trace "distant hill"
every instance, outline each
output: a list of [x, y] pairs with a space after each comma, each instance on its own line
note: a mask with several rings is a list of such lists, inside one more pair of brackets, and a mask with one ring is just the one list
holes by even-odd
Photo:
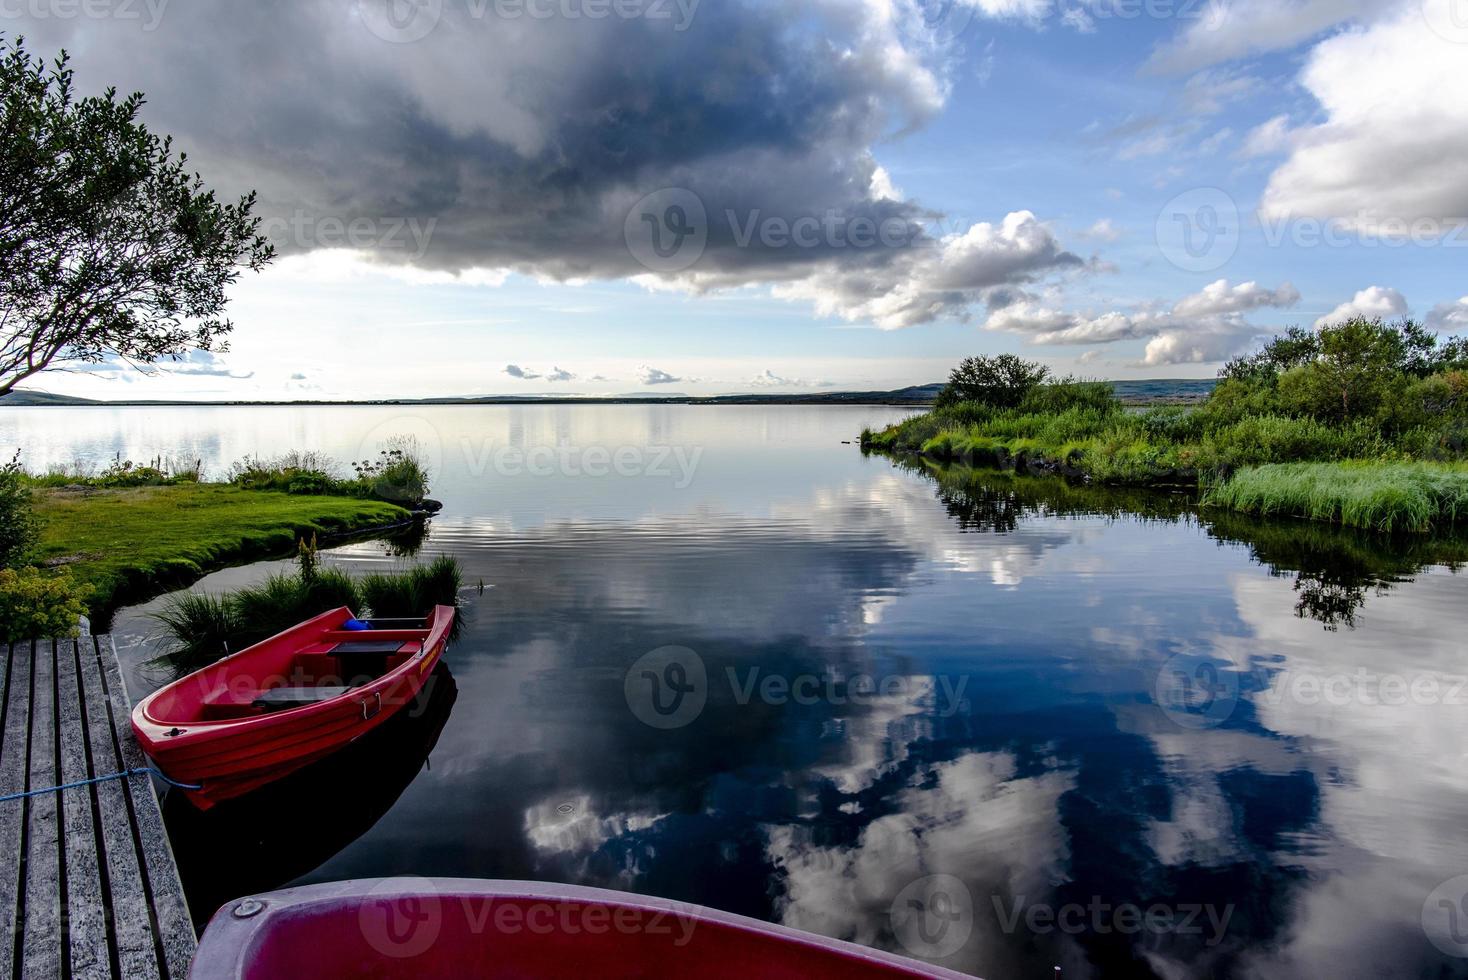
[[1125, 403], [1134, 405], [1161, 404], [1197, 404], [1207, 399], [1219, 382], [1215, 379], [1148, 379], [1111, 382], [1119, 399]]
[[70, 405], [91, 405], [104, 404], [95, 400], [28, 390], [16, 390], [5, 396], [0, 398], [0, 406], [47, 406]]
[[[863, 404], [923, 406], [932, 403], [945, 385], [935, 383], [888, 391], [829, 391], [809, 393], [772, 393], [762, 392], [696, 397], [681, 393], [633, 393], [610, 397], [572, 397], [549, 395], [496, 395], [410, 399], [383, 399], [360, 401], [295, 401], [291, 402], [245, 401], [198, 402], [153, 400], [101, 401], [20, 389], [0, 399], [0, 407], [35, 406], [136, 405], [140, 406], [179, 405], [320, 404], [324, 405], [373, 404], [412, 405], [549, 404], [616, 404], [620, 403], [665, 404]], [[1218, 382], [1211, 379], [1171, 379], [1167, 380], [1135, 380], [1111, 382], [1122, 402], [1132, 405], [1195, 404], [1206, 399]]]

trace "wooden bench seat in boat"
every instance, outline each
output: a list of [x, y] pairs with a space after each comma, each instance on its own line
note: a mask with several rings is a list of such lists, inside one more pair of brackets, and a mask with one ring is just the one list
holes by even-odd
[[252, 706], [272, 711], [285, 710], [323, 702], [344, 695], [353, 688], [345, 686], [315, 686], [313, 687], [284, 687], [262, 692], [252, 701]]

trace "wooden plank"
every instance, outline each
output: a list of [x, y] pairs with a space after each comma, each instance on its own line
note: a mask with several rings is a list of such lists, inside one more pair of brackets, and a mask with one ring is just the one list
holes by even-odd
[[[135, 778], [126, 781], [133, 804], [133, 813], [158, 934], [168, 975], [179, 980], [186, 978], [197, 944], [181, 881], [151, 779]], [[132, 734], [130, 723], [131, 709], [112, 637], [94, 637], [95, 645], [108, 685], [122, 753], [122, 767], [129, 769], [145, 768], [149, 763]]]
[[[7, 670], [3, 712], [3, 729], [0, 733], [0, 796], [26, 790], [31, 662], [31, 647], [27, 644], [12, 644], [7, 649]], [[20, 936], [18, 914], [23, 861], [0, 859], [0, 934], [7, 939], [0, 951], [0, 980], [13, 980], [17, 946]], [[12, 856], [20, 853], [25, 806], [23, 800], [0, 804], [0, 855]]]
[[[109, 884], [112, 933], [123, 978], [156, 980], [161, 974], [152, 934], [151, 917], [129, 814], [129, 799], [123, 780], [113, 780], [94, 786], [101, 822], [101, 840]], [[84, 642], [80, 677], [87, 733], [94, 770], [99, 776], [123, 770], [114, 730], [104, 673], [94, 644]]]
[[[22, 970], [24, 977], [60, 977], [62, 960], [62, 880], [58, 794], [53, 792], [28, 799], [28, 822], [25, 830], [26, 852]], [[38, 641], [33, 663], [29, 773], [31, 789], [57, 786], [55, 706], [54, 689], [55, 641]]]
[[[61, 795], [68, 904], [66, 918], [71, 976], [77, 980], [99, 980], [113, 975], [107, 935], [107, 915], [99, 863], [100, 842], [94, 825], [93, 790], [89, 787], [67, 790]], [[61, 640], [57, 648], [57, 695], [62, 783], [75, 783], [98, 775], [90, 768], [82, 718], [83, 710], [78, 672], [78, 643], [74, 640]]]

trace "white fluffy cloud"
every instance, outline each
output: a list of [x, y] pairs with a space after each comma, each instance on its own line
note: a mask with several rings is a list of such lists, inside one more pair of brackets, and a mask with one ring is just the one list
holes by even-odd
[[679, 383], [685, 380], [660, 369], [645, 365], [639, 368], [638, 379], [641, 384], [651, 386]]
[[1409, 308], [1407, 301], [1399, 291], [1388, 287], [1372, 286], [1356, 293], [1352, 299], [1339, 305], [1335, 310], [1316, 321], [1316, 328], [1343, 322], [1354, 317], [1379, 318], [1386, 319], [1405, 315]]
[[1287, 282], [1272, 291], [1251, 280], [1232, 287], [1226, 279], [1219, 279], [1196, 294], [1186, 297], [1174, 306], [1173, 314], [1180, 317], [1189, 317], [1239, 313], [1262, 308], [1288, 308], [1300, 301], [1300, 295], [1293, 285]]
[[910, 327], [946, 317], [966, 319], [970, 305], [980, 301], [990, 289], [1023, 285], [1057, 273], [1084, 268], [1084, 260], [1065, 250], [1051, 230], [1030, 211], [1011, 212], [1000, 224], [980, 223], [929, 244], [923, 242], [893, 254], [892, 259], [879, 273], [857, 267], [831, 267], [798, 281], [779, 285], [773, 290], [776, 297], [812, 301], [821, 316], [836, 316], [851, 322], [867, 321], [886, 331]]
[[1336, 220], [1346, 227], [1385, 234], [1418, 235], [1414, 222], [1437, 222], [1433, 235], [1444, 235], [1468, 222], [1468, 100], [1460, 96], [1468, 89], [1468, 48], [1445, 38], [1428, 24], [1432, 17], [1451, 18], [1450, 5], [1459, 0], [1426, 0], [1398, 4], [1392, 15], [1365, 28], [1341, 32], [1315, 46], [1300, 80], [1321, 105], [1326, 120], [1291, 133], [1294, 151], [1272, 176], [1260, 206], [1265, 220], [1305, 216]]
[[1130, 312], [1114, 311], [1095, 316], [1047, 307], [1029, 296], [992, 310], [985, 328], [1028, 335], [1031, 343], [1043, 345], [1108, 344], [1126, 340], [1148, 339], [1143, 361], [1144, 366], [1217, 362], [1237, 354], [1264, 331], [1247, 321], [1243, 314], [1265, 308], [1289, 308], [1299, 301], [1300, 294], [1290, 282], [1271, 289], [1252, 281], [1235, 285], [1223, 278], [1182, 299], [1168, 309], [1158, 304]]
[[[521, 380], [543, 380], [549, 382], [568, 382], [577, 380], [578, 376], [572, 372], [564, 370], [558, 367], [554, 367], [548, 372], [533, 371], [516, 364], [508, 364], [504, 370], [505, 375]], [[606, 380], [598, 378], [592, 380]]]
[[1453, 303], [1444, 303], [1434, 307], [1428, 317], [1428, 326], [1439, 331], [1451, 331], [1468, 330], [1468, 295]]
[[1239, 152], [1240, 157], [1249, 158], [1274, 155], [1286, 151], [1291, 143], [1289, 116], [1279, 115], [1256, 127], [1249, 132]]
[[1344, 22], [1372, 16], [1396, 4], [1401, 0], [1224, 0], [1210, 0], [1189, 6], [1186, 26], [1178, 37], [1160, 46], [1148, 64], [1152, 70], [1164, 73], [1188, 72], [1259, 53], [1288, 49]]
[[830, 382], [796, 377], [784, 377], [776, 374], [771, 369], [767, 369], [748, 381], [749, 386], [760, 388], [795, 387], [826, 387]]

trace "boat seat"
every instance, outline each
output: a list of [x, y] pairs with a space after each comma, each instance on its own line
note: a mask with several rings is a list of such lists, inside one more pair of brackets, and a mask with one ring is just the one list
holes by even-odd
[[354, 656], [389, 656], [397, 654], [406, 643], [402, 640], [381, 640], [365, 639], [361, 640], [344, 641], [335, 645], [327, 652], [335, 657]]
[[262, 692], [253, 700], [252, 706], [271, 711], [279, 711], [321, 703], [348, 693], [352, 688], [344, 686], [316, 686], [314, 687], [284, 687]]

